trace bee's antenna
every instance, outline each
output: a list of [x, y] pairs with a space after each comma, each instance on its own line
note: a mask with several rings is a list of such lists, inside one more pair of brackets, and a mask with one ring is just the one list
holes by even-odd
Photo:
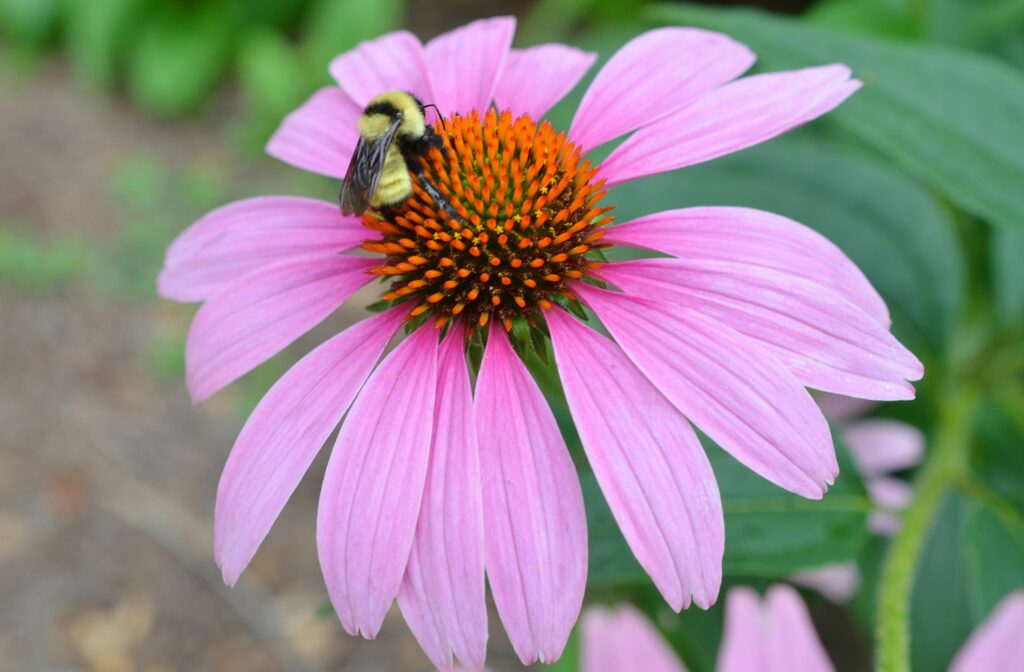
[[435, 109], [437, 113], [439, 121], [441, 122], [442, 128], [446, 128], [444, 121], [444, 118], [436, 104], [428, 104], [423, 106], [424, 109], [431, 108]]

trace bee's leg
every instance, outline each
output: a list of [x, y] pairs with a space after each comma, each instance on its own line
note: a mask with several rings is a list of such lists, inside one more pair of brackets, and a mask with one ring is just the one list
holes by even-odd
[[430, 181], [425, 178], [421, 171], [417, 171], [416, 174], [420, 183], [430, 196], [433, 201], [443, 209], [450, 218], [461, 222], [461, 217], [455, 209]]

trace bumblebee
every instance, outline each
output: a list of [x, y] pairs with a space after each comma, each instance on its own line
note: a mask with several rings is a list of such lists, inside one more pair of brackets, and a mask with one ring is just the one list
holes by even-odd
[[[378, 95], [369, 102], [358, 122], [359, 139], [339, 194], [341, 212], [346, 215], [360, 215], [370, 208], [380, 209], [395, 206], [403, 202], [412, 194], [413, 184], [410, 169], [419, 175], [419, 159], [432, 148], [445, 149], [443, 140], [426, 121], [424, 104], [411, 93], [403, 91], [390, 91]], [[450, 212], [450, 207], [427, 180], [420, 181], [437, 204]]]

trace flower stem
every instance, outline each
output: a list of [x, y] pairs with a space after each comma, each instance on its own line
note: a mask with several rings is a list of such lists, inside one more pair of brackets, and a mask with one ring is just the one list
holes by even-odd
[[940, 417], [929, 456], [914, 484], [914, 500], [904, 514], [901, 530], [891, 543], [883, 566], [879, 584], [877, 624], [877, 669], [881, 672], [907, 672], [910, 668], [910, 606], [915, 578], [925, 543], [941, 504], [954, 483], [967, 467], [967, 451], [974, 418], [979, 402], [979, 395], [973, 387], [963, 385], [942, 405]]

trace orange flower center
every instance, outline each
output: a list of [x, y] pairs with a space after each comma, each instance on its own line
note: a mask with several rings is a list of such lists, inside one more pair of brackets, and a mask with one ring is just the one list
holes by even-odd
[[[609, 245], [601, 242], [605, 226], [613, 220], [598, 204], [605, 194], [602, 181], [592, 182], [597, 168], [582, 156], [580, 149], [545, 121], [539, 124], [525, 115], [513, 120], [508, 110], [499, 114], [491, 109], [482, 121], [476, 111], [466, 117], [455, 115], [434, 127], [443, 139], [447, 150], [432, 149], [415, 168], [414, 193], [400, 206], [364, 214], [364, 226], [381, 234], [381, 238], [362, 244], [364, 249], [387, 256], [385, 261], [371, 272], [391, 278], [385, 301], [409, 303], [411, 319], [423, 315], [434, 317], [439, 327], [456, 318], [480, 327], [495, 319], [511, 330], [515, 320], [522, 317], [534, 326], [537, 311], [573, 298], [565, 281], [582, 278], [597, 265], [590, 254]], [[430, 182], [434, 189], [424, 189], [421, 180]]]

